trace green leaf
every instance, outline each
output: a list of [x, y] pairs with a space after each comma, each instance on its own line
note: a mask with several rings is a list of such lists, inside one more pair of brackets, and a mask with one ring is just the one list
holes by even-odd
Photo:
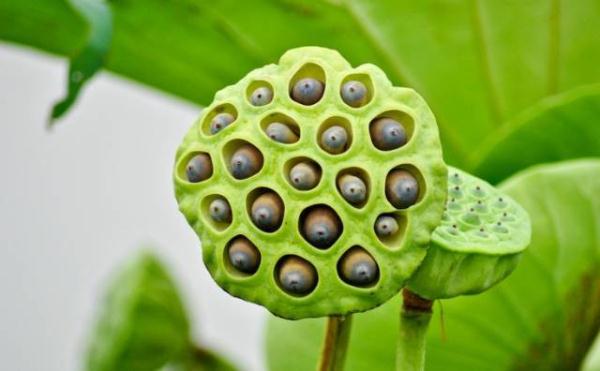
[[537, 163], [552, 162], [582, 157], [600, 156], [600, 85], [592, 85], [583, 87], [546, 99], [526, 111], [510, 123], [506, 125], [489, 141], [481, 146], [479, 151], [474, 151], [475, 173], [492, 182], [497, 182], [507, 177], [511, 174]]
[[[337, 49], [354, 64], [370, 62], [380, 65], [395, 83], [413, 87], [425, 97], [438, 118], [447, 158], [453, 164], [465, 167], [473, 144], [495, 136], [498, 129], [519, 112], [545, 97], [567, 91], [581, 85], [600, 82], [600, 33], [595, 31], [600, 14], [600, 3], [596, 0], [561, 1], [553, 0], [466, 1], [358, 0], [276, 0], [245, 2], [226, 0], [207, 2], [192, 0], [120, 0], [111, 3], [114, 17], [114, 35], [106, 67], [110, 70], [200, 104], [208, 104], [217, 90], [238, 80], [251, 69], [275, 61], [286, 49], [304, 45], [318, 45]], [[71, 55], [85, 30], [75, 14], [64, 9], [64, 3], [59, 0], [6, 0], [0, 3], [0, 38], [34, 46], [56, 53]]]
[[76, 55], [71, 58], [67, 80], [67, 95], [53, 106], [49, 123], [50, 127], [54, 124], [55, 120], [64, 115], [74, 103], [83, 85], [103, 66], [110, 44], [112, 29], [112, 18], [110, 9], [107, 3], [103, 0], [70, 0], [71, 5], [79, 12], [89, 25], [89, 31], [87, 43]]
[[[429, 333], [426, 364], [428, 370], [569, 370], [578, 368], [600, 329], [600, 160], [580, 160], [532, 168], [508, 180], [501, 188], [523, 206], [531, 216], [533, 230], [531, 246], [524, 252], [522, 260], [513, 275], [496, 287], [481, 295], [460, 297], [443, 302], [446, 341], [442, 340], [439, 321], [433, 320]], [[381, 307], [355, 317], [346, 370], [390, 370], [393, 366], [398, 323], [399, 297]], [[323, 320], [292, 322], [274, 318], [269, 321], [267, 336], [267, 358], [271, 370], [300, 370], [313, 369], [318, 355], [323, 328]]]

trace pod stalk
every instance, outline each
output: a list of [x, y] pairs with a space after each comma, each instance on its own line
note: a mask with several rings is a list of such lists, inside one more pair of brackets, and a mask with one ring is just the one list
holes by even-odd
[[325, 337], [322, 348], [318, 369], [318, 371], [343, 371], [349, 342], [352, 320], [352, 315], [348, 315], [344, 316], [329, 316], [325, 333]]
[[425, 364], [426, 336], [432, 313], [432, 309], [433, 301], [420, 297], [411, 291], [405, 288], [402, 293], [403, 295], [403, 303], [400, 315], [400, 329], [396, 357], [396, 371], [425, 371]]

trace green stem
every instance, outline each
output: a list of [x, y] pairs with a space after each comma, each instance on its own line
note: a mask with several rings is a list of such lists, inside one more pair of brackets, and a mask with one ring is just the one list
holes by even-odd
[[350, 334], [352, 321], [352, 315], [348, 315], [346, 316], [330, 316], [328, 319], [325, 336], [321, 352], [321, 356], [318, 369], [320, 371], [343, 371]]
[[396, 356], [396, 371], [423, 371], [425, 367], [426, 334], [432, 313], [432, 301], [427, 299], [422, 298], [407, 289], [403, 289], [403, 303], [400, 315], [400, 330]]

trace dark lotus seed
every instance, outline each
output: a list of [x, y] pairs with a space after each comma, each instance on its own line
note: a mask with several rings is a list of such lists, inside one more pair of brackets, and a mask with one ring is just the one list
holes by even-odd
[[273, 192], [269, 192], [261, 195], [253, 202], [251, 210], [251, 216], [254, 223], [262, 230], [270, 232], [276, 230], [281, 224], [283, 216], [284, 206], [279, 196]]
[[324, 91], [324, 84], [320, 81], [316, 79], [312, 78], [305, 78], [296, 82], [292, 90], [291, 95], [293, 100], [304, 105], [311, 105], [316, 103], [320, 100], [323, 95]]
[[252, 274], [256, 272], [260, 263], [260, 254], [257, 248], [249, 241], [243, 237], [238, 237], [233, 240], [228, 249], [228, 253], [229, 261], [234, 268], [239, 271], [248, 274]]
[[263, 165], [263, 159], [261, 153], [256, 148], [248, 144], [246, 144], [239, 147], [233, 154], [230, 161], [230, 170], [233, 176], [238, 179], [242, 179], [247, 178], [257, 173]]
[[232, 123], [235, 119], [235, 118], [232, 114], [228, 113], [224, 112], [226, 113], [220, 113], [215, 116], [211, 121], [210, 128], [210, 133], [214, 135]]
[[331, 209], [322, 207], [312, 209], [308, 212], [303, 222], [304, 223], [302, 227], [305, 238], [313, 245], [318, 248], [322, 249], [330, 247], [338, 238], [341, 233], [341, 224], [338, 217]]
[[292, 184], [296, 189], [303, 190], [308, 190], [314, 188], [318, 183], [320, 179], [320, 173], [317, 167], [313, 163], [306, 161], [297, 164], [292, 167], [289, 174], [290, 180]]
[[355, 286], [369, 286], [377, 281], [379, 273], [378, 265], [369, 253], [361, 249], [353, 249], [342, 257], [340, 270], [340, 274], [343, 280], [348, 283]]
[[386, 215], [382, 215], [377, 218], [375, 225], [375, 231], [378, 237], [387, 237], [393, 235], [398, 232], [399, 226], [397, 220], [392, 216]]
[[317, 274], [314, 267], [307, 261], [301, 258], [293, 256], [288, 256], [282, 263], [279, 269], [278, 279], [281, 287], [287, 292], [294, 295], [305, 295], [311, 292], [317, 284]]
[[407, 137], [405, 129], [401, 123], [393, 119], [383, 117], [375, 120], [370, 127], [370, 133], [373, 144], [380, 150], [391, 150], [396, 149], [407, 143]]
[[274, 122], [267, 126], [266, 130], [266, 134], [273, 140], [278, 142], [287, 144], [297, 142], [299, 138], [297, 134], [292, 131], [288, 126], [282, 123]]
[[396, 208], [403, 209], [412, 205], [417, 201], [419, 194], [419, 184], [413, 175], [409, 172], [405, 170], [393, 170], [388, 176], [386, 183], [386, 195], [391, 204]]
[[268, 87], [259, 87], [252, 92], [250, 99], [251, 104], [255, 106], [262, 106], [267, 104], [271, 102], [273, 98], [273, 94], [272, 90]]
[[321, 136], [321, 145], [323, 149], [330, 153], [334, 154], [338, 154], [344, 151], [346, 147], [348, 139], [348, 135], [346, 131], [343, 127], [335, 125], [336, 126], [332, 126], [324, 131]]
[[200, 153], [192, 157], [188, 162], [186, 166], [186, 176], [189, 182], [196, 183], [207, 179], [213, 174], [213, 169], [212, 162], [209, 155], [204, 153]]
[[217, 222], [230, 223], [232, 218], [231, 209], [229, 204], [225, 198], [218, 197], [211, 202], [209, 206], [209, 214], [212, 219]]
[[361, 82], [352, 80], [347, 82], [342, 85], [341, 90], [341, 97], [345, 103], [352, 107], [358, 107], [362, 106], [366, 103], [367, 97], [367, 89], [365, 85]]
[[338, 186], [341, 193], [345, 200], [354, 205], [362, 204], [366, 199], [367, 195], [367, 187], [364, 181], [358, 177], [350, 174], [342, 175], [338, 180]]

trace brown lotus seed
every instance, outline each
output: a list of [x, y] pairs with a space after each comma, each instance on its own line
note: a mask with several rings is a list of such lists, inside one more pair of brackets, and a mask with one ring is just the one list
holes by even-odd
[[284, 209], [283, 203], [280, 197], [275, 192], [268, 192], [259, 196], [253, 203], [251, 209], [251, 216], [253, 221], [260, 229], [268, 232], [272, 232], [279, 228], [282, 222]]

